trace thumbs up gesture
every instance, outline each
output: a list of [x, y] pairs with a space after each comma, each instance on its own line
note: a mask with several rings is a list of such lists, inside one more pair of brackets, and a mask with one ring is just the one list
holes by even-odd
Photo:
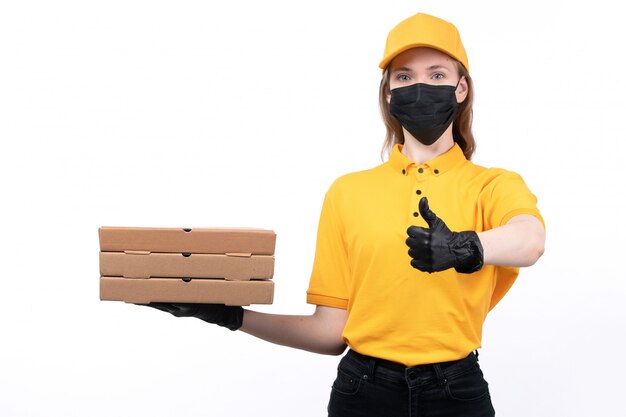
[[471, 273], [480, 270], [483, 265], [483, 249], [476, 232], [472, 231], [452, 232], [440, 218], [430, 210], [427, 198], [423, 196], [419, 203], [419, 212], [428, 224], [428, 228], [411, 226], [407, 229], [408, 237], [406, 243], [410, 248], [408, 252], [412, 259], [410, 264], [415, 268], [430, 273], [444, 270], [454, 267], [457, 272], [464, 273]]

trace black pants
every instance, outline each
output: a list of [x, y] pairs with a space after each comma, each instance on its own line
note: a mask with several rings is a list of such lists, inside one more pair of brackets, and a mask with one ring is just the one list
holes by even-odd
[[490, 417], [495, 415], [487, 383], [479, 366], [476, 354], [472, 352], [466, 358], [456, 361], [406, 367], [400, 364], [359, 354], [350, 349], [338, 365], [337, 377], [333, 384], [328, 409], [328, 417]]

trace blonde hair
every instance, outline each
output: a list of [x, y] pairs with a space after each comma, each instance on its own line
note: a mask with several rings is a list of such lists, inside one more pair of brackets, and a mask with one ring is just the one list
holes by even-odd
[[[454, 117], [452, 133], [454, 142], [458, 143], [466, 158], [470, 160], [475, 151], [476, 145], [472, 131], [473, 103], [474, 96], [472, 80], [464, 66], [459, 61], [454, 60], [460, 77], [465, 77], [468, 88], [468, 92], [464, 101], [460, 103]], [[402, 127], [396, 118], [390, 114], [387, 98], [390, 93], [389, 80], [390, 64], [384, 70], [379, 89], [379, 105], [381, 113], [386, 129], [386, 136], [385, 141], [381, 150], [381, 159], [384, 159], [385, 153], [389, 154], [395, 144], [404, 144], [404, 135]]]

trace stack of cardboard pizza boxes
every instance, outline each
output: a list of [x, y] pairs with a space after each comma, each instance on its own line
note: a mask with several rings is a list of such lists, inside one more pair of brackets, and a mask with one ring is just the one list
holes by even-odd
[[134, 227], [100, 227], [99, 231], [100, 251], [100, 299], [139, 304], [154, 302], [191, 303], [216, 303], [230, 305], [271, 304], [273, 300], [274, 285], [273, 278], [276, 234], [272, 230], [240, 228], [208, 228], [190, 229]]

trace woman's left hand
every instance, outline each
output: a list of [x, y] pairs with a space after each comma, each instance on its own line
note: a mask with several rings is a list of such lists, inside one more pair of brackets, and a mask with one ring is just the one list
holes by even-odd
[[430, 273], [444, 270], [454, 267], [457, 272], [464, 273], [471, 273], [480, 270], [483, 265], [483, 248], [476, 232], [472, 231], [452, 232], [440, 218], [430, 210], [427, 198], [423, 196], [419, 203], [419, 209], [420, 213], [430, 228], [411, 226], [407, 229], [408, 236], [406, 243], [410, 248], [408, 252], [412, 259], [410, 264], [415, 268]]

